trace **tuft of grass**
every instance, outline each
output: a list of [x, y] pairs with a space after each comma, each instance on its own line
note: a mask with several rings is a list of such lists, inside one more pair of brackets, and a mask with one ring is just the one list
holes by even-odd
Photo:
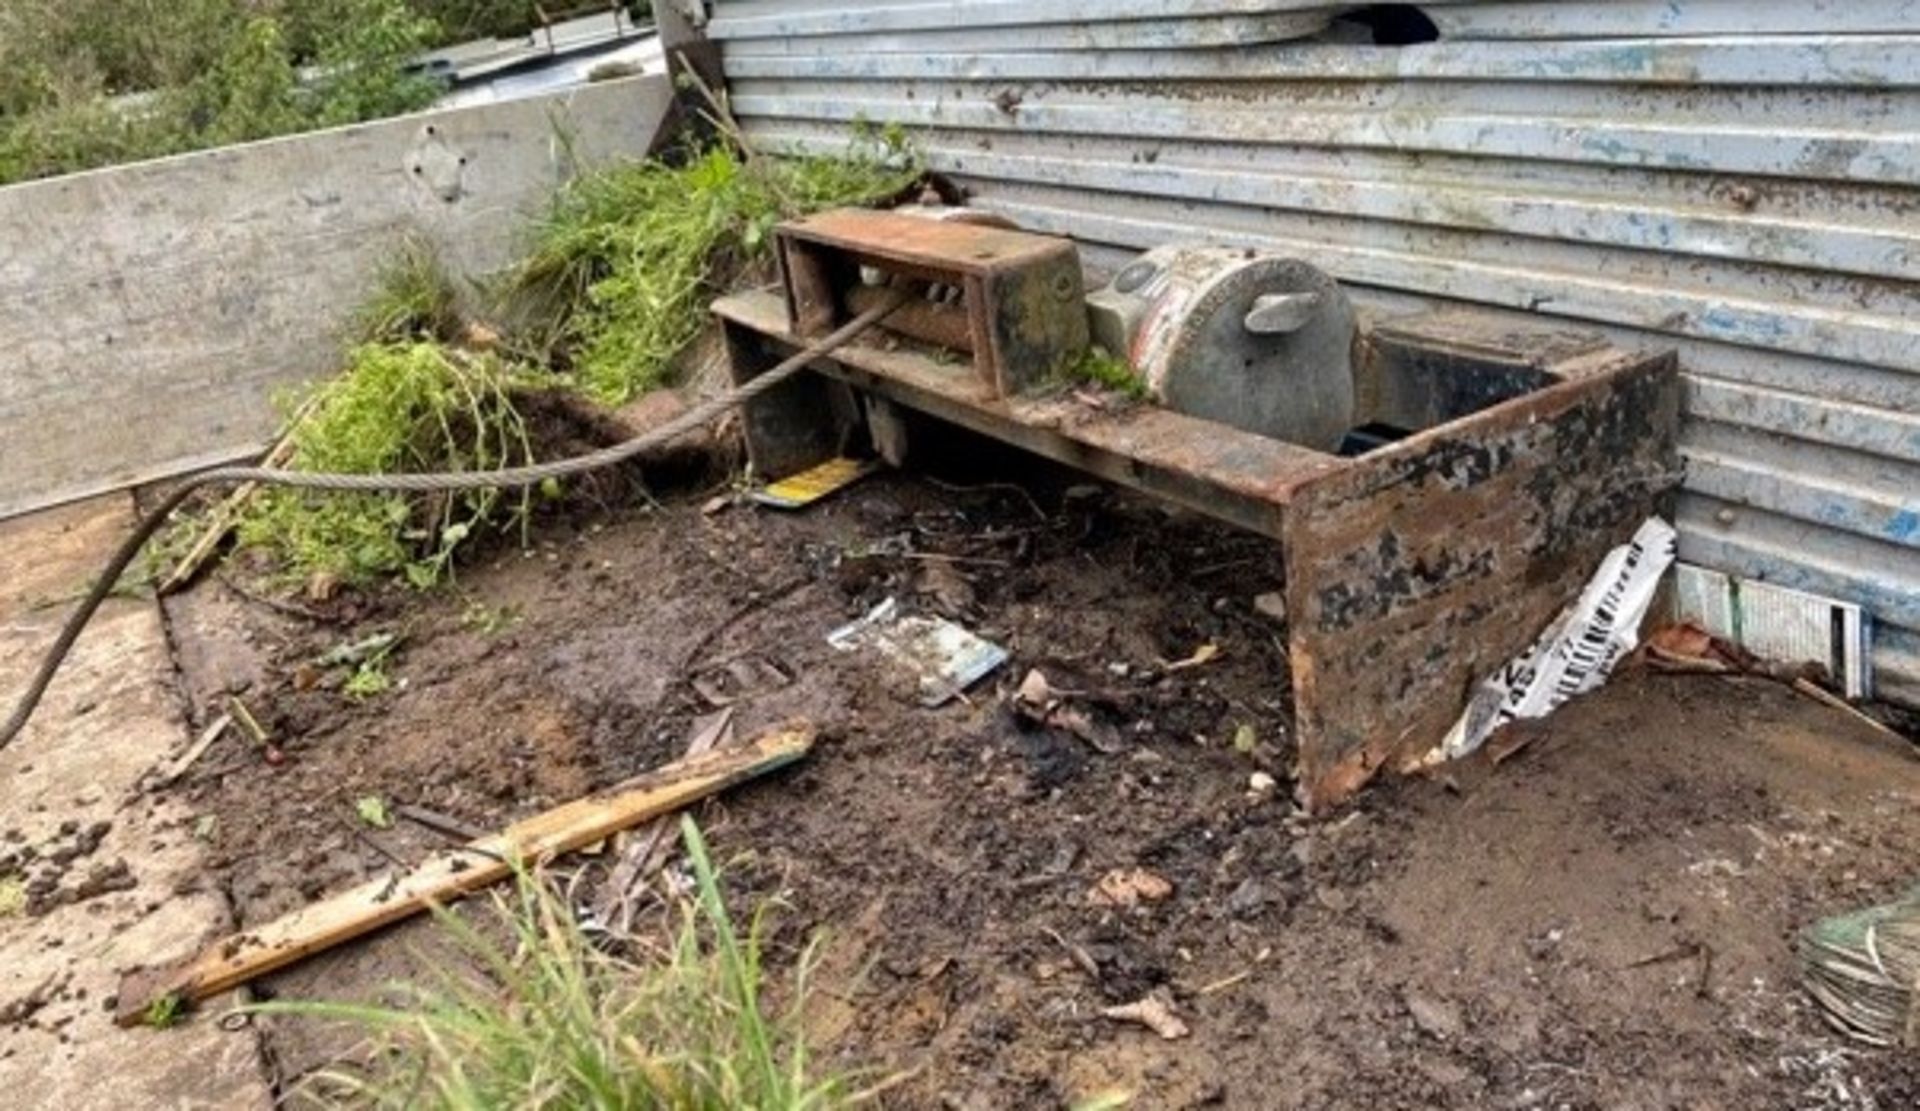
[[20, 917], [25, 911], [27, 901], [24, 876], [16, 874], [0, 875], [0, 918]]
[[857, 1099], [848, 1076], [822, 1068], [809, 1052], [799, 1023], [813, 954], [805, 954], [786, 989], [787, 1006], [775, 1015], [764, 1001], [767, 974], [762, 962], [764, 916], [757, 912], [743, 937], [725, 905], [708, 851], [694, 822], [682, 819], [682, 830], [697, 883], [674, 938], [634, 959], [622, 959], [597, 948], [583, 935], [565, 901], [537, 878], [522, 874], [515, 897], [496, 904], [511, 932], [505, 947], [445, 910], [435, 912], [462, 950], [486, 971], [483, 982], [446, 972], [430, 987], [405, 987], [406, 1005], [389, 1007], [300, 1002], [260, 1004], [258, 1012], [344, 1020], [371, 1033], [379, 1049], [366, 1071], [334, 1072], [316, 1078], [307, 1094], [328, 1102], [399, 1108], [529, 1108], [820, 1109], [846, 1106]]
[[151, 1028], [164, 1030], [175, 1026], [184, 1018], [186, 1009], [180, 996], [173, 994], [167, 994], [155, 998], [148, 1006], [142, 1016], [142, 1023]]
[[519, 608], [511, 604], [492, 606], [478, 600], [471, 600], [462, 611], [460, 621], [463, 627], [483, 636], [490, 637], [500, 634], [519, 623], [521, 616]]
[[1096, 344], [1088, 347], [1078, 358], [1061, 368], [1060, 377], [1070, 383], [1086, 383], [1123, 394], [1132, 400], [1143, 401], [1149, 397], [1148, 385], [1133, 367]]
[[353, 313], [352, 330], [356, 344], [391, 344], [419, 341], [451, 342], [459, 338], [463, 329], [459, 292], [452, 277], [430, 244], [410, 235], [379, 269], [373, 291]]
[[[302, 471], [371, 474], [487, 470], [530, 463], [535, 459], [527, 425], [512, 399], [514, 389], [537, 382], [539, 376], [513, 369], [493, 355], [468, 353], [425, 342], [363, 344], [350, 353], [346, 372], [320, 386], [305, 414], [289, 468]], [[395, 574], [417, 587], [433, 586], [451, 574], [454, 551], [477, 532], [524, 520], [531, 496], [489, 489], [454, 495], [344, 494], [273, 487], [251, 500], [237, 531], [241, 544], [269, 551], [297, 579], [327, 576], [350, 584]]]
[[514, 297], [526, 344], [544, 359], [569, 364], [579, 387], [594, 400], [617, 405], [666, 381], [672, 358], [697, 336], [705, 321], [706, 304], [731, 278], [767, 258], [771, 228], [781, 220], [837, 206], [867, 203], [899, 193], [920, 176], [920, 167], [901, 130], [861, 128], [843, 156], [748, 159], [724, 146], [697, 152], [681, 166], [650, 160], [613, 166], [577, 180], [562, 193], [537, 235], [535, 248], [514, 279]]
[[364, 824], [370, 827], [383, 830], [392, 827], [392, 821], [386, 801], [380, 795], [367, 795], [356, 800], [355, 807], [356, 816]]

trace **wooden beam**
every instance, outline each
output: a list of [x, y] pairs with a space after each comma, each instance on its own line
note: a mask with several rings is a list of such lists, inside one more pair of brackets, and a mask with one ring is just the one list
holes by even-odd
[[512, 875], [516, 861], [533, 862], [582, 847], [802, 758], [810, 749], [815, 735], [809, 727], [795, 727], [767, 734], [744, 746], [685, 758], [600, 793], [556, 807], [461, 848], [437, 852], [407, 873], [376, 878], [251, 930], [228, 936], [178, 964], [131, 972], [121, 980], [115, 1019], [121, 1026], [138, 1025], [157, 1001], [169, 998], [190, 1005]]

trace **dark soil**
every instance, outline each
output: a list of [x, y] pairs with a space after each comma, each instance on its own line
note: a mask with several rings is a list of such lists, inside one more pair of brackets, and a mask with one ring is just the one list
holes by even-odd
[[[880, 475], [799, 514], [695, 497], [647, 509], [581, 510], [540, 527], [533, 550], [499, 552], [440, 593], [268, 604], [240, 566], [168, 603], [184, 684], [203, 717], [234, 693], [262, 720], [280, 757], [228, 737], [179, 785], [200, 814], [243, 923], [265, 920], [437, 844], [420, 828], [366, 829], [353, 814], [360, 796], [421, 805], [488, 829], [675, 758], [698, 717], [729, 701], [742, 736], [796, 718], [814, 723], [822, 743], [803, 765], [710, 802], [701, 812], [740, 903], [779, 896], [776, 960], [826, 937], [812, 1033], [837, 1060], [913, 1073], [885, 1098], [896, 1107], [1051, 1107], [1119, 1088], [1145, 1107], [1913, 1107], [1920, 1096], [1916, 1059], [1854, 1050], [1827, 1033], [1796, 992], [1791, 934], [1819, 916], [1893, 896], [1920, 859], [1920, 769], [1853, 722], [1766, 682], [1628, 674], [1539, 727], [1534, 743], [1499, 768], [1461, 767], [1444, 781], [1381, 783], [1342, 813], [1314, 822], [1292, 810], [1283, 630], [1253, 602], [1280, 584], [1271, 543], [1019, 463], [1020, 485], [955, 488], [918, 475]], [[891, 595], [915, 612], [944, 614], [1009, 648], [1013, 660], [960, 701], [928, 710], [876, 656], [831, 650], [824, 635]], [[430, 921], [316, 959], [265, 984], [280, 995], [363, 997], [436, 964]], [[327, 649], [387, 631], [404, 634], [390, 691], [356, 703], [341, 693], [348, 669], [315, 666]], [[281, 1023], [269, 1042], [287, 1079], [347, 1048], [337, 1037]], [[1170, 897], [1128, 908], [1099, 905], [1089, 892], [1113, 869], [1143, 869], [1171, 884]], [[1158, 991], [1192, 1032], [1175, 1042], [1099, 1013]], [[1027, 670], [1041, 670], [1080, 728], [1038, 724], [1011, 708]], [[1004, 460], [978, 458], [967, 471], [1009, 475]], [[1211, 643], [1219, 655], [1195, 667], [1170, 668]]]

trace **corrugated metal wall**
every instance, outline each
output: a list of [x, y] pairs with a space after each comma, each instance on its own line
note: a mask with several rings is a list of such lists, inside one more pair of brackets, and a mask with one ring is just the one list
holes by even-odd
[[931, 162], [1028, 227], [1082, 238], [1095, 269], [1162, 241], [1204, 239], [1281, 248], [1325, 266], [1374, 305], [1411, 308], [1441, 299], [1580, 321], [1625, 342], [1677, 345], [1688, 372], [1688, 483], [1680, 508], [1684, 559], [1865, 604], [1875, 617], [1878, 693], [1920, 704], [1920, 43], [1920, 0], [1642, 0], [1423, 4], [1440, 41], [1375, 47], [1344, 22], [1309, 40], [1335, 12], [1309, 0], [1083, 0], [1075, 5], [1003, 0], [721, 0], [710, 8], [736, 110], [760, 145], [779, 150], [836, 149], [855, 120], [908, 124]]

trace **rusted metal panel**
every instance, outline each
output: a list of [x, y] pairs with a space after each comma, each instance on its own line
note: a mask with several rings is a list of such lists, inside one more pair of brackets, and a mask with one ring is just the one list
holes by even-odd
[[[1008, 397], [981, 379], [971, 366], [893, 343], [854, 341], [817, 368], [834, 379], [1115, 482], [1277, 538], [1282, 530], [1280, 507], [1299, 485], [1344, 465], [1336, 457], [1151, 406], [1103, 409], [1057, 393]], [[831, 396], [816, 379], [802, 378], [781, 387], [797, 393], [777, 398], [778, 390], [747, 407], [749, 445], [757, 471], [784, 475], [839, 452], [843, 436], [829, 430], [834, 422]], [[799, 346], [780, 296], [758, 291], [717, 301], [715, 311], [727, 324], [736, 360], [743, 351], [752, 360], [747, 371], [736, 361], [736, 376], [743, 380], [774, 363], [781, 352], [755, 345]]]
[[[1337, 276], [1359, 304], [1398, 311], [1464, 303], [1514, 319], [1571, 321], [1616, 343], [1677, 347], [1687, 381], [1682, 438], [1694, 476], [1680, 504], [1683, 558], [1860, 603], [1872, 610], [1881, 693], [1920, 705], [1920, 619], [1920, 431], [1920, 349], [1912, 326], [1920, 298], [1920, 0], [1471, 0], [1419, 6], [1440, 28], [1439, 42], [1376, 47], [1349, 24], [1305, 40], [1277, 42], [1228, 23], [1314, 5], [1132, 5], [1080, 25], [1044, 23], [1053, 7], [898, 1], [882, 29], [855, 0], [719, 0], [713, 6], [736, 111], [763, 150], [818, 151], [840, 147], [853, 119], [907, 123], [930, 164], [973, 192], [972, 202], [1034, 230], [1074, 236], [1096, 269], [1163, 243], [1205, 241], [1294, 252]], [[829, 34], [816, 23], [826, 9], [841, 13]]]
[[1517, 655], [1579, 590], [1605, 554], [1660, 508], [1660, 495], [1676, 478], [1677, 379], [1673, 356], [1615, 356], [1566, 375], [1570, 380], [1415, 436], [1299, 488], [1288, 507], [1283, 538], [1301, 779], [1319, 805], [1349, 794], [1381, 768], [1425, 754], [1457, 717], [1472, 686]]
[[[1086, 348], [1088, 341], [1081, 268], [1072, 242], [993, 226], [861, 210], [836, 210], [781, 225], [776, 232], [791, 326], [801, 334], [822, 334], [857, 312], [850, 295], [860, 290], [859, 269], [874, 265], [888, 274], [960, 290], [967, 342], [954, 346], [972, 354], [976, 371], [1000, 395], [1014, 394], [1040, 384]], [[934, 339], [960, 321], [916, 305], [907, 316], [908, 328]]]

